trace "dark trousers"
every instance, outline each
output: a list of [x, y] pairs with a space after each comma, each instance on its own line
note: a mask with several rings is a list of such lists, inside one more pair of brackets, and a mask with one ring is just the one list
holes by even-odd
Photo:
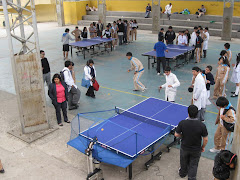
[[195, 48], [192, 52], [190, 59], [194, 59]]
[[161, 65], [160, 64], [162, 63], [163, 70], [163, 74], [166, 66], [166, 61], [165, 57], [157, 57], [157, 73], [160, 73], [162, 71], [160, 69]]
[[169, 44], [173, 44], [173, 41], [170, 42], [169, 40], [167, 43], [167, 46]]
[[65, 123], [66, 122], [68, 121], [67, 112], [67, 102], [65, 101], [61, 103], [58, 103], [54, 104], [55, 109], [56, 111], [56, 115], [58, 124], [62, 123], [61, 114], [61, 108], [62, 110]]
[[198, 165], [201, 154], [201, 151], [186, 151], [182, 149], [180, 149], [180, 163], [181, 169], [180, 167], [179, 173], [180, 177], [184, 177], [188, 175], [188, 180], [196, 180]]
[[118, 35], [119, 43], [119, 45], [122, 45], [123, 43], [123, 35]]
[[86, 95], [89, 96], [94, 97], [95, 96], [94, 91], [94, 87], [92, 86], [90, 86], [87, 91]]
[[69, 97], [68, 102], [69, 108], [70, 108], [77, 105], [80, 98], [81, 93], [79, 89], [78, 88], [72, 87], [69, 93]]
[[127, 43], [127, 33], [124, 33], [123, 38], [123, 43]]

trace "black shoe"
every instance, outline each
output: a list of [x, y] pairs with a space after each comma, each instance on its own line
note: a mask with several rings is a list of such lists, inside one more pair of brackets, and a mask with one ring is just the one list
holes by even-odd
[[5, 173], [5, 170], [3, 168], [1, 171], [0, 169], [0, 173]]
[[95, 98], [95, 95], [90, 96], [93, 98]]
[[234, 94], [232, 95], [230, 96], [232, 97], [238, 97], [238, 95]]
[[87, 94], [85, 95], [90, 97], [90, 95], [86, 93]]
[[63, 122], [70, 123], [69, 119], [68, 121], [65, 121]]
[[235, 92], [231, 92], [231, 94], [235, 94]]
[[78, 108], [76, 106], [72, 106], [68, 108], [70, 109], [68, 110], [73, 110]]
[[138, 91], [140, 90], [134, 89], [132, 90], [134, 91]]

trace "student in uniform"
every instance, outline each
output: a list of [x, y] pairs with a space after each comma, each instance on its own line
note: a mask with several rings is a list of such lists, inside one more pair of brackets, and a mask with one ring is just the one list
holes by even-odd
[[126, 20], [125, 19], [123, 24], [124, 24], [123, 40], [123, 42], [126, 44], [128, 44], [127, 36], [128, 26], [128, 21]]
[[65, 32], [66, 33], [63, 33], [61, 42], [62, 40], [63, 43], [63, 52], [64, 60], [67, 60], [68, 59], [69, 45], [69, 40], [73, 40], [71, 41], [75, 40], [69, 35], [69, 31], [71, 31], [67, 28], [66, 27]]
[[119, 45], [122, 45], [123, 43], [123, 38], [124, 28], [124, 24], [123, 24], [121, 19], [118, 20], [117, 29], [118, 37], [119, 41]]
[[224, 47], [227, 52], [227, 56], [229, 63], [231, 63], [232, 57], [232, 51], [230, 49], [230, 44], [229, 43], [225, 43], [224, 46]]
[[101, 37], [102, 35], [103, 30], [104, 26], [101, 22], [101, 20], [98, 20], [97, 27], [96, 25], [97, 29], [97, 37]]
[[171, 72], [171, 68], [170, 67], [166, 67], [165, 70], [166, 83], [160, 86], [159, 89], [165, 88], [165, 99], [166, 101], [175, 102], [176, 93], [177, 91], [177, 87], [181, 86], [180, 85], [180, 83], [176, 75]]
[[134, 36], [135, 38], [135, 42], [137, 39], [137, 31], [138, 25], [136, 20], [137, 19], [133, 20], [132, 27], [132, 42], [133, 40], [133, 35], [136, 35]]
[[219, 66], [218, 66], [215, 78], [215, 81], [214, 94], [213, 98], [216, 99], [221, 96], [226, 96], [225, 91], [225, 86], [228, 79], [229, 69], [230, 71], [230, 65], [226, 57], [225, 56], [221, 56], [219, 59]]
[[173, 30], [172, 26], [169, 26], [168, 30], [165, 34], [165, 38], [167, 46], [169, 44], [174, 44], [173, 41], [175, 40], [176, 36], [174, 31]]
[[238, 55], [237, 53], [236, 64], [232, 64], [233, 68], [233, 74], [232, 72], [231, 82], [236, 83], [236, 90], [234, 92], [230, 92], [232, 93], [231, 97], [238, 97], [239, 92], [240, 78], [240, 63], [239, 65], [240, 61], [240, 52]]
[[204, 71], [203, 69], [203, 74], [207, 75], [206, 76], [206, 82], [207, 96], [208, 100], [210, 97], [210, 86], [215, 84], [214, 78], [211, 72], [212, 70], [212, 66], [208, 65], [205, 69]]
[[181, 31], [179, 32], [178, 41], [178, 45], [185, 46], [188, 44], [187, 37], [185, 36], [183, 31]]
[[[194, 46], [195, 48], [196, 45], [196, 40], [197, 36], [196, 33], [198, 30], [198, 26], [197, 28], [195, 25], [194, 30], [191, 35], [191, 39], [189, 44], [190, 46]], [[191, 59], [194, 59], [194, 55], [195, 49], [192, 51]]]
[[49, 87], [49, 86], [51, 83], [51, 75], [50, 68], [48, 60], [45, 56], [45, 52], [42, 50], [40, 50], [40, 55], [42, 68], [43, 76], [43, 82], [45, 85], [45, 81], [48, 87]]
[[94, 98], [95, 98], [94, 89], [93, 84], [96, 78], [96, 71], [94, 66], [94, 62], [91, 58], [90, 60], [88, 60], [85, 67], [84, 68], [85, 78], [86, 80], [90, 80], [90, 85], [86, 94], [86, 96], [88, 96]]
[[144, 68], [141, 62], [136, 58], [132, 57], [132, 53], [130, 52], [129, 51], [126, 55], [128, 60], [130, 60], [131, 66], [131, 68], [126, 72], [129, 72], [133, 70], [134, 70], [134, 79], [133, 77], [134, 83], [134, 87], [133, 91], [137, 91], [141, 90], [143, 93], [146, 89], [145, 87], [140, 81], [140, 79], [144, 72]]
[[113, 32], [112, 37], [115, 38], [114, 45], [115, 46], [119, 45], [118, 44], [118, 36], [117, 31], [118, 27], [116, 21], [113, 22], [112, 30], [113, 28]]
[[203, 40], [202, 39], [200, 35], [200, 31], [197, 31], [196, 34], [196, 43], [195, 47], [196, 59], [195, 63], [200, 63], [201, 59], [201, 49]]
[[199, 120], [204, 122], [205, 120], [205, 114], [207, 102], [207, 92], [205, 80], [203, 76], [202, 77], [202, 72], [201, 72], [199, 67], [193, 67], [192, 69], [192, 73], [195, 78], [193, 88], [193, 104], [198, 107], [198, 118]]
[[164, 28], [161, 28], [159, 33], [158, 34], [158, 39], [160, 39], [160, 37], [164, 38]]
[[168, 52], [166, 45], [163, 43], [163, 39], [164, 41], [163, 37], [160, 37], [159, 40], [159, 42], [154, 45], [154, 51], [156, 51], [157, 63], [157, 75], [160, 75], [161, 70], [160, 69], [160, 63], [162, 63], [163, 68], [163, 72], [164, 72], [166, 65], [165, 53], [164, 51]]
[[186, 29], [184, 33], [185, 34], [187, 38], [188, 44], [189, 45], [191, 38], [191, 36], [188, 29]]
[[91, 23], [89, 29], [90, 34], [90, 38], [94, 38], [95, 36], [95, 29], [93, 23]]
[[205, 59], [207, 55], [208, 43], [210, 36], [208, 31], [208, 27], [205, 27], [204, 32], [204, 33], [206, 36], [206, 38], [203, 43], [203, 56]]
[[165, 8], [165, 14], [167, 14], [167, 16], [169, 19], [170, 20], [171, 13], [172, 5], [171, 3], [170, 3], [166, 5]]
[[[110, 39], [112, 35], [111, 31], [109, 27], [110, 26], [106, 26], [105, 32], [104, 32], [103, 36], [106, 36], [106, 38]], [[109, 41], [107, 46], [110, 48], [111, 46], [111, 41], [110, 43]]]
[[204, 42], [207, 38], [206, 34], [204, 32], [202, 26], [200, 29], [200, 35], [203, 41], [201, 45], [201, 59], [203, 56], [202, 57], [203, 52], [203, 48]]
[[77, 27], [76, 25], [75, 30], [74, 29], [71, 33], [75, 38], [76, 43], [77, 41], [81, 41], [81, 37], [80, 36], [82, 32], [80, 32], [82, 31], [78, 29], [78, 25]]
[[88, 37], [88, 32], [87, 27], [84, 27], [81, 35], [82, 38], [85, 39]]
[[149, 3], [148, 4], [146, 8], [145, 18], [149, 18], [150, 13], [151, 11], [151, 7]]
[[214, 136], [214, 143], [215, 147], [209, 150], [213, 153], [219, 152], [226, 149], [226, 145], [230, 142], [229, 141], [231, 134], [231, 132], [226, 129], [223, 121], [230, 123], [235, 123], [236, 119], [236, 114], [235, 110], [231, 104], [226, 98], [221, 96], [221, 97], [218, 98], [216, 102], [216, 105], [220, 108], [216, 119], [215, 125], [218, 125], [217, 129]]

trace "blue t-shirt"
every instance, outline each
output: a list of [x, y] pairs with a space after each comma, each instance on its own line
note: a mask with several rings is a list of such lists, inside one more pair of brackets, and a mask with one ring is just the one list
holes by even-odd
[[162, 42], [161, 41], [157, 42], [154, 46], [154, 50], [156, 50], [156, 56], [159, 57], [165, 57], [165, 51], [167, 48], [165, 44]]

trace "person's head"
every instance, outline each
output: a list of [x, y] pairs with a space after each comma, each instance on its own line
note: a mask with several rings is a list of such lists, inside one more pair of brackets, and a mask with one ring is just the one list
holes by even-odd
[[200, 30], [201, 34], [203, 32], [203, 28], [201, 26]]
[[171, 67], [167, 66], [164, 71], [165, 75], [167, 75], [168, 76], [171, 72]]
[[99, 18], [98, 23], [101, 23], [101, 20]]
[[164, 41], [164, 37], [162, 36], [161, 35], [158, 39], [159, 42], [163, 42]]
[[109, 30], [109, 26], [107, 24], [106, 29], [107, 30]]
[[224, 47], [226, 50], [230, 49], [230, 44], [229, 43], [225, 43], [224, 46]]
[[93, 23], [92, 24], [91, 22], [90, 27], [93, 27]]
[[161, 28], [160, 31], [163, 32], [164, 32], [164, 28]]
[[170, 31], [172, 31], [173, 27], [172, 29], [172, 26], [169, 26], [168, 29]]
[[129, 51], [126, 55], [128, 60], [130, 60], [132, 57], [132, 53], [130, 52]]
[[200, 30], [196, 31], [196, 35], [199, 36], [200, 35], [200, 31], [198, 31]]
[[94, 61], [91, 59], [89, 59], [86, 64], [88, 66], [92, 67], [94, 65]]
[[211, 72], [212, 70], [212, 66], [208, 65], [205, 69], [205, 74], [207, 74]]
[[179, 35], [182, 35], [182, 31], [179, 31]]
[[189, 30], [187, 28], [185, 31], [185, 34], [188, 34], [189, 32]]
[[83, 31], [87, 31], [87, 27], [85, 27], [84, 26]]
[[86, 4], [86, 8], [88, 5], [89, 4]]
[[122, 22], [122, 19], [120, 17], [119, 22]]
[[75, 29], [78, 30], [78, 26], [76, 26]]
[[42, 50], [40, 50], [40, 57], [43, 58], [45, 57], [45, 52]]
[[170, 6], [173, 4], [169, 3]]
[[198, 109], [197, 106], [193, 105], [190, 105], [188, 108], [188, 114], [189, 118], [193, 118], [192, 119], [196, 118], [198, 113]]
[[227, 54], [227, 51], [226, 50], [222, 50], [220, 53], [220, 56], [225, 56], [226, 58]]
[[96, 26], [96, 22], [91, 23], [94, 25], [92, 26]]
[[194, 32], [197, 32], [198, 28], [196, 25], [194, 28]]
[[59, 84], [61, 82], [61, 78], [60, 74], [56, 74], [58, 73], [54, 74], [53, 78], [52, 79], [52, 83]]
[[148, 6], [150, 6], [150, 3], [148, 3]]
[[116, 21], [113, 21], [113, 24], [116, 25]]
[[67, 67], [70, 71], [72, 68], [72, 62], [68, 60], [69, 61], [65, 61], [65, 67]]
[[194, 67], [193, 66], [192, 71], [193, 76], [197, 76], [199, 74], [200, 70], [200, 68], [198, 67]]
[[223, 162], [227, 165], [232, 169], [236, 169], [235, 168], [237, 161], [237, 155], [232, 153], [231, 151], [227, 150], [222, 150], [220, 156], [220, 157], [222, 161]]
[[200, 6], [203, 8], [204, 8], [204, 5]]
[[136, 19], [134, 19], [133, 23], [137, 23]]
[[228, 99], [222, 96], [220, 97], [216, 100], [216, 105], [221, 108], [224, 108], [228, 106], [229, 104], [229, 103]]
[[202, 27], [203, 26], [198, 26], [198, 30], [200, 30]]
[[67, 28], [65, 30], [66, 33], [69, 33], [70, 30]]
[[204, 31], [207, 32], [208, 32], [209, 28], [207, 27], [205, 27]]

